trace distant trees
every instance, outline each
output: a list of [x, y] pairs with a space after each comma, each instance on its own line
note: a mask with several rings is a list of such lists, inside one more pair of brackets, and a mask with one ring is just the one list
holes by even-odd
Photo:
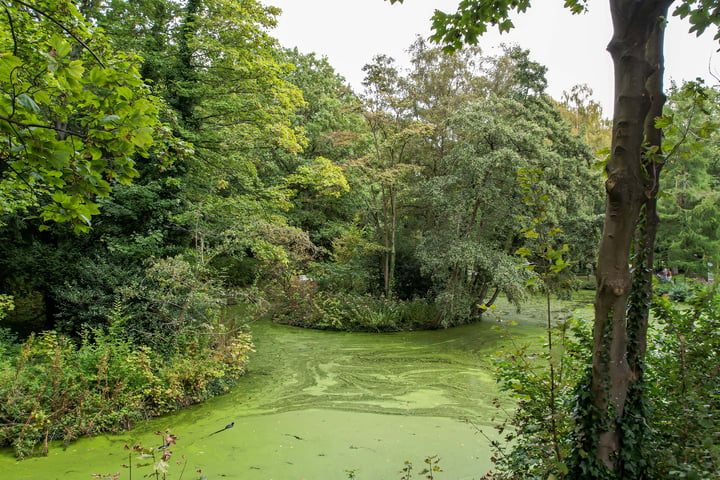
[[[478, 48], [467, 48], [448, 56], [419, 38], [410, 48], [412, 66], [404, 76], [389, 57], [380, 56], [366, 68], [366, 115], [374, 146], [361, 165], [371, 183], [369, 193], [376, 192], [377, 204], [369, 212], [380, 248], [384, 295], [411, 298], [417, 296], [432, 298], [440, 310], [436, 325], [451, 325], [476, 319], [501, 293], [517, 300], [525, 294], [525, 274], [516, 266], [523, 261], [513, 253], [523, 244], [518, 217], [524, 214], [517, 175], [520, 168], [546, 168], [546, 189], [554, 194], [553, 215], [564, 224], [573, 225], [586, 218], [593, 218], [597, 229], [597, 197], [583, 189], [599, 179], [591, 172], [592, 155], [579, 136], [575, 136], [545, 93], [544, 67], [530, 60], [528, 52], [509, 47], [499, 58], [483, 56]], [[578, 238], [578, 244], [592, 243], [593, 234], [586, 243]]]
[[656, 248], [659, 267], [663, 267], [695, 277], [706, 278], [716, 272], [720, 256], [720, 210], [720, 199], [717, 192], [720, 173], [718, 162], [720, 151], [720, 136], [717, 129], [720, 124], [720, 95], [716, 89], [695, 82], [671, 88], [664, 114], [666, 125], [663, 151], [667, 156], [660, 187], [663, 194], [657, 204], [662, 220], [658, 228], [658, 237]]

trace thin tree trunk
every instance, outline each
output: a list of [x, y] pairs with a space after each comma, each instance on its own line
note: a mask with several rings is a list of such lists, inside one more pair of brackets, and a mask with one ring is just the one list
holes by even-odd
[[396, 257], [396, 239], [397, 219], [396, 192], [394, 184], [382, 187], [383, 237], [383, 242], [384, 250], [382, 259], [383, 269], [383, 287], [386, 298], [391, 298], [394, 280]]
[[395, 186], [391, 184], [390, 191], [390, 211], [391, 217], [390, 240], [389, 265], [388, 272], [389, 270], [386, 292], [386, 298], [390, 299], [393, 294], [394, 280], [396, 261], [396, 238], [397, 222], [396, 193]]
[[650, 108], [645, 120], [644, 130], [645, 146], [648, 152], [644, 160], [645, 180], [645, 199], [644, 210], [635, 248], [634, 275], [634, 292], [640, 295], [636, 302], [631, 302], [628, 314], [629, 319], [628, 328], [630, 337], [637, 342], [637, 347], [629, 350], [628, 363], [633, 373], [633, 379], [639, 381], [642, 377], [642, 365], [647, 347], [646, 336], [648, 323], [654, 260], [654, 247], [659, 219], [657, 212], [657, 195], [659, 191], [660, 174], [663, 166], [660, 156], [662, 139], [662, 131], [655, 128], [655, 119], [661, 116], [666, 98], [663, 92], [663, 48], [664, 26], [659, 22], [655, 27], [648, 44], [647, 55], [648, 63], [653, 66], [653, 72], [646, 84], [650, 99]]

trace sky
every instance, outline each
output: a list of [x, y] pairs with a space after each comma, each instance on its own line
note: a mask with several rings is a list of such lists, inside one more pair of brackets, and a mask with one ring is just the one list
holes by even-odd
[[[381, 53], [391, 56], [405, 69], [409, 65], [407, 49], [419, 34], [427, 38], [431, 32], [431, 18], [435, 9], [451, 12], [456, 10], [458, 0], [407, 0], [402, 4], [392, 5], [386, 0], [262, 0], [267, 4], [281, 8], [283, 12], [278, 20], [278, 27], [270, 32], [286, 48], [296, 47], [302, 52], [326, 57], [335, 70], [346, 79], [357, 93], [362, 93], [363, 65], [371, 63], [374, 56]], [[516, 28], [507, 35], [489, 30], [478, 43], [486, 54], [497, 54], [501, 43], [516, 44], [530, 51], [532, 59], [548, 67], [548, 94], [558, 99], [575, 85], [586, 84], [595, 92], [593, 98], [602, 105], [606, 116], [612, 116], [613, 81], [611, 57], [605, 48], [611, 37], [611, 23], [608, 1], [592, 1], [589, 13], [578, 16], [563, 8], [560, 0], [542, 0], [543, 4], [513, 18]], [[679, 83], [701, 77], [713, 85], [720, 83], [708, 73], [710, 68], [720, 78], [720, 53], [716, 52], [719, 45], [711, 39], [714, 33], [709, 31], [699, 38], [687, 32], [690, 25], [676, 17], [670, 17], [665, 43], [666, 85], [672, 80]]]

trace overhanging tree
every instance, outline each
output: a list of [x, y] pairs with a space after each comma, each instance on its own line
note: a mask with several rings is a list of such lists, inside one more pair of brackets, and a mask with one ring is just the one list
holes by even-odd
[[[614, 33], [608, 47], [614, 63], [615, 95], [611, 150], [606, 165], [606, 212], [598, 259], [593, 358], [589, 395], [582, 397], [577, 449], [571, 473], [581, 478], [646, 478], [647, 457], [641, 449], [646, 431], [643, 416], [642, 384], [655, 236], [658, 222], [656, 210], [659, 177], [664, 161], [661, 151], [662, 131], [655, 126], [656, 118], [661, 117], [665, 98], [662, 85], [664, 64], [663, 54], [664, 32], [669, 10], [675, 0], [610, 0]], [[526, 12], [532, 0], [463, 0], [455, 13], [436, 12], [433, 18], [434, 40], [443, 43], [448, 50], [456, 50], [466, 43], [475, 44], [490, 24], [505, 32], [513, 28], [510, 12]], [[720, 3], [716, 0], [683, 0], [678, 2], [673, 14], [690, 20], [692, 32], [701, 33], [711, 26], [720, 27]], [[564, 5], [574, 13], [584, 13], [589, 0], [565, 0]], [[720, 40], [720, 29], [714, 37]], [[404, 0], [389, 0], [396, 4]]]
[[0, 214], [29, 211], [47, 222], [73, 222], [76, 231], [88, 231], [92, 217], [99, 213], [97, 198], [108, 197], [114, 183], [128, 184], [138, 174], [135, 163], [137, 155], [146, 157], [167, 131], [160, 123], [158, 102], [152, 97], [137, 70], [138, 59], [131, 55], [111, 49], [101, 31], [95, 29], [69, 0], [50, 0], [30, 2], [7, 0], [0, 2], [0, 123]]

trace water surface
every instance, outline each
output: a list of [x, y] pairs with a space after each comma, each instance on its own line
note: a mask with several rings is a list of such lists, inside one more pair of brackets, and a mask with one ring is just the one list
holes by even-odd
[[[53, 445], [47, 457], [16, 461], [7, 450], [0, 457], [1, 477], [16, 480], [90, 479], [93, 473], [121, 472], [121, 479], [130, 479], [130, 472], [119, 465], [136, 462], [122, 446], [127, 444], [159, 445], [163, 442], [153, 431], [169, 429], [178, 437], [172, 460], [183, 460], [184, 465], [172, 465], [167, 479], [198, 479], [197, 469], [211, 479], [275, 480], [347, 478], [346, 470], [354, 470], [360, 480], [399, 479], [404, 460], [410, 460], [420, 471], [425, 456], [438, 455], [443, 473], [438, 477], [452, 480], [477, 479], [491, 468], [488, 436], [493, 437], [493, 418], [500, 413], [491, 403], [501, 395], [492, 377], [493, 354], [507, 343], [494, 320], [446, 330], [382, 334], [367, 334], [314, 331], [260, 322], [251, 325], [256, 345], [247, 376], [229, 393], [183, 411], [145, 422], [123, 435], [82, 439], [65, 447]], [[522, 337], [542, 337], [543, 331], [532, 312], [524, 316], [524, 323], [513, 331]], [[212, 435], [229, 422], [235, 422], [234, 428]], [[142, 478], [142, 471], [134, 470], [131, 478]]]

